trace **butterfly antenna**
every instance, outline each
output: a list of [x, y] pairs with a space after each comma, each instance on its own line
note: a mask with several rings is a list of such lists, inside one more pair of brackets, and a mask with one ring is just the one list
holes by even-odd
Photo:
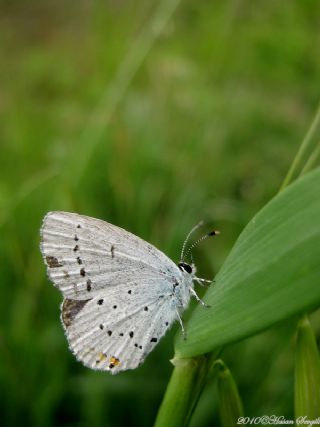
[[202, 226], [203, 226], [204, 222], [202, 221], [199, 222], [199, 223], [194, 226], [188, 234], [183, 244], [180, 259], [183, 260], [185, 258], [184, 253], [186, 246], [187, 243], [190, 237], [193, 233], [195, 231]]
[[190, 252], [191, 255], [191, 250], [201, 242], [206, 239], [213, 236], [219, 235], [221, 233], [217, 230], [214, 230], [206, 234], [200, 238], [190, 246], [186, 252], [183, 256], [182, 260], [186, 258]]

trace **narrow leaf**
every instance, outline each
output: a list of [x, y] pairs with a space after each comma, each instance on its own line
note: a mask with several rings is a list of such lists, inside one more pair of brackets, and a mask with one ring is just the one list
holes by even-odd
[[292, 182], [299, 174], [301, 175], [303, 174], [312, 167], [317, 156], [316, 152], [318, 151], [319, 147], [320, 123], [320, 104], [313, 121], [300, 146], [298, 151], [284, 180], [280, 189], [281, 191]]
[[305, 416], [307, 421], [314, 420], [320, 416], [320, 362], [319, 355], [314, 335], [307, 316], [303, 316], [298, 325], [296, 342], [295, 365], [295, 418], [297, 419], [301, 416], [302, 426], [308, 425], [308, 423], [303, 421]]
[[239, 417], [243, 416], [243, 409], [241, 400], [238, 391], [236, 384], [230, 371], [227, 367], [222, 360], [217, 360], [215, 364], [218, 371], [217, 379], [218, 381], [218, 388], [219, 408], [221, 423], [223, 427], [237, 427], [237, 422]]

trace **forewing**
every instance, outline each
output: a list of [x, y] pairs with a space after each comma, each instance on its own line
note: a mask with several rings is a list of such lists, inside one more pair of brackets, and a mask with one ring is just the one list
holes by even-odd
[[137, 286], [152, 288], [160, 283], [170, 289], [180, 275], [180, 270], [167, 256], [150, 244], [136, 236], [116, 226], [100, 220], [73, 213], [61, 212], [50, 212], [45, 216], [41, 232], [41, 249], [48, 271], [48, 275], [53, 282], [62, 292], [65, 298], [76, 300], [87, 300], [93, 298], [106, 288], [117, 287], [125, 284], [133, 288]]
[[177, 314], [173, 303], [172, 294], [165, 292], [159, 284], [157, 292], [152, 291], [144, 293], [139, 286], [133, 289], [129, 286], [124, 286], [118, 289], [110, 288], [105, 292], [90, 300], [81, 301], [65, 299], [62, 306], [62, 318], [70, 348], [79, 360], [92, 369], [105, 370], [115, 373], [129, 369], [133, 369], [141, 364], [176, 318]]

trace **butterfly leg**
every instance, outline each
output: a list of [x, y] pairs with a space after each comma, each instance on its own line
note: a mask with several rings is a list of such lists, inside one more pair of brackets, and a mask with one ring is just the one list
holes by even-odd
[[177, 317], [181, 326], [183, 337], [185, 341], [186, 339], [186, 334], [182, 319], [181, 318], [181, 317], [177, 308], [176, 307], [176, 311]]
[[200, 304], [207, 308], [210, 308], [211, 306], [207, 304], [199, 298], [199, 297], [193, 288], [190, 288], [190, 292], [196, 299]]
[[[196, 277], [193, 279], [199, 284], [204, 287], [210, 286], [210, 284], [214, 283], [214, 280], [210, 280]], [[207, 282], [208, 284], [208, 285], [206, 284]]]

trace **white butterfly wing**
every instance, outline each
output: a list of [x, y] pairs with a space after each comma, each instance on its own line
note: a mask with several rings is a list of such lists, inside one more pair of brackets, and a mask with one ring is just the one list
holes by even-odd
[[92, 298], [97, 293], [110, 287], [127, 284], [131, 286], [150, 287], [158, 286], [171, 288], [176, 279], [181, 277], [180, 270], [167, 256], [150, 244], [136, 236], [118, 227], [103, 221], [73, 213], [61, 212], [50, 212], [45, 216], [41, 232], [42, 239], [41, 249], [47, 268], [49, 277], [62, 292], [64, 297], [78, 300]]
[[157, 293], [141, 294], [138, 288], [132, 290], [127, 285], [120, 288], [113, 288], [105, 294], [105, 298], [99, 296], [87, 301], [81, 301], [65, 299], [62, 308], [62, 319], [70, 347], [77, 358], [90, 368], [109, 371], [114, 374], [126, 369], [133, 369], [140, 365], [165, 333], [177, 316], [175, 308], [171, 303], [172, 298], [170, 294]]

